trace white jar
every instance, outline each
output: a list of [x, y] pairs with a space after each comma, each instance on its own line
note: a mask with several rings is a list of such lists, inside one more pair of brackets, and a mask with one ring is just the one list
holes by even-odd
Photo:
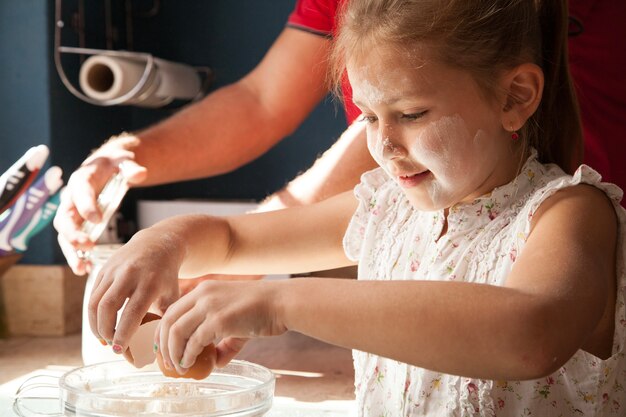
[[[85, 365], [90, 365], [96, 363], [124, 359], [119, 355], [114, 353], [111, 346], [103, 346], [90, 329], [88, 315], [88, 304], [94, 283], [102, 267], [114, 252], [123, 245], [119, 244], [104, 244], [102, 245], [96, 245], [90, 253], [90, 259], [93, 266], [92, 270], [88, 277], [86, 284], [83, 303], [82, 322], [82, 358]], [[121, 313], [118, 311], [118, 320]]]

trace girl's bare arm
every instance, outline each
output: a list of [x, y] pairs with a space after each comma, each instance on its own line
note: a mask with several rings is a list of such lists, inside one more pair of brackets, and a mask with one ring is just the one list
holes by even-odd
[[277, 292], [279, 315], [284, 327], [339, 345], [370, 352], [422, 367], [452, 374], [491, 379], [529, 379], [547, 375], [562, 366], [577, 350], [590, 344], [592, 337], [610, 353], [613, 326], [598, 334], [604, 316], [612, 324], [615, 299], [615, 272], [616, 218], [613, 207], [603, 193], [592, 187], [580, 186], [557, 193], [546, 201], [535, 215], [534, 228], [504, 287], [454, 282], [410, 281], [380, 281], [356, 282], [351, 280], [301, 279], [275, 284], [283, 287]]
[[[219, 218], [202, 215], [181, 216], [165, 220], [137, 233], [130, 241], [116, 252], [102, 269], [94, 285], [89, 304], [89, 322], [95, 335], [125, 348], [151, 304], [163, 313], [178, 297], [178, 278], [198, 276], [210, 273], [245, 274], [260, 274], [305, 271], [333, 268], [353, 264], [345, 256], [342, 245], [343, 235], [357, 203], [351, 191], [317, 204], [277, 211], [226, 218]], [[117, 311], [121, 309], [127, 298], [127, 303], [120, 321], [116, 324]]]

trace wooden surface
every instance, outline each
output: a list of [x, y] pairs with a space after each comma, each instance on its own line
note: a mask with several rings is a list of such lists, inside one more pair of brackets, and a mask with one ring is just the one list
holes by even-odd
[[21, 254], [11, 254], [11, 255], [0, 256], [0, 338], [7, 337], [9, 334], [8, 320], [6, 316], [6, 308], [4, 304], [3, 276], [5, 272], [21, 259]]
[[8, 339], [0, 339], [0, 385], [40, 369], [44, 369], [50, 366], [68, 366], [75, 367], [82, 366], [82, 362], [80, 350], [81, 344], [81, 338], [80, 333], [63, 337], [12, 337]]
[[4, 304], [4, 310], [10, 336], [61, 336], [79, 332], [81, 328], [82, 306], [86, 277], [75, 276], [67, 266], [55, 265], [25, 265], [20, 264], [10, 267], [0, 278], [0, 283]]

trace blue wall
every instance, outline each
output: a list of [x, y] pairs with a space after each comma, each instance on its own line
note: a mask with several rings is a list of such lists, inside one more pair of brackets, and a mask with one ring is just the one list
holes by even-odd
[[[46, 2], [38, 0], [25, 0], [21, 1], [0, 1], [0, 54], [2, 61], [0, 68], [0, 171], [3, 172], [30, 147], [39, 144], [49, 144], [51, 136], [50, 127], [49, 85], [47, 52], [48, 48], [46, 30], [49, 18]], [[32, 243], [32, 253], [38, 253], [39, 260], [50, 263], [53, 258], [52, 234], [49, 230], [41, 233]]]
[[[0, 168], [4, 170], [30, 146], [43, 143], [51, 148], [50, 163], [63, 167], [65, 180], [90, 151], [112, 134], [142, 128], [174, 113], [175, 109], [150, 110], [132, 107], [103, 108], [84, 103], [70, 94], [61, 83], [54, 67], [52, 55], [54, 0], [0, 1], [0, 56], [4, 57], [0, 70]], [[150, 52], [158, 57], [195, 65], [212, 67], [216, 74], [214, 89], [236, 80], [255, 66], [281, 30], [295, 0], [245, 1], [219, 0], [162, 0], [160, 13], [152, 18], [134, 20], [134, 38], [135, 50]], [[259, 200], [283, 186], [287, 181], [312, 164], [317, 155], [330, 146], [345, 127], [344, 115], [331, 100], [325, 100], [297, 131], [260, 159], [232, 173], [209, 179], [130, 191], [123, 210], [127, 216], [133, 216], [134, 202], [140, 198], [160, 199], [183, 198], [252, 199]], [[63, 262], [53, 230], [47, 230], [35, 239], [22, 262], [46, 264]], [[103, 48], [103, 2], [88, 1], [86, 10], [87, 47]], [[74, 82], [78, 66], [77, 57], [64, 55], [64, 66]], [[77, 0], [64, 0], [64, 21], [69, 22], [69, 15], [76, 6]], [[64, 45], [75, 45], [75, 37], [71, 29], [64, 29]], [[150, 8], [151, 1], [135, 0], [132, 4], [143, 9]], [[115, 48], [124, 49], [124, 33]], [[112, 0], [118, 11], [124, 0]]]

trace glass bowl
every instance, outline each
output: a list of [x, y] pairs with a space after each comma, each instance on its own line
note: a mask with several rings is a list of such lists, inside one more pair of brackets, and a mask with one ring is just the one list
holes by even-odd
[[158, 416], [210, 417], [215, 416], [235, 416], [239, 417], [262, 416], [270, 409], [274, 393], [275, 377], [270, 370], [262, 366], [245, 361], [233, 360], [225, 368], [215, 368], [207, 378], [200, 380], [182, 378], [178, 379], [165, 377], [154, 363], [139, 370], [123, 360], [96, 364], [76, 369], [65, 374], [59, 381], [62, 411], [66, 416], [93, 417]]

